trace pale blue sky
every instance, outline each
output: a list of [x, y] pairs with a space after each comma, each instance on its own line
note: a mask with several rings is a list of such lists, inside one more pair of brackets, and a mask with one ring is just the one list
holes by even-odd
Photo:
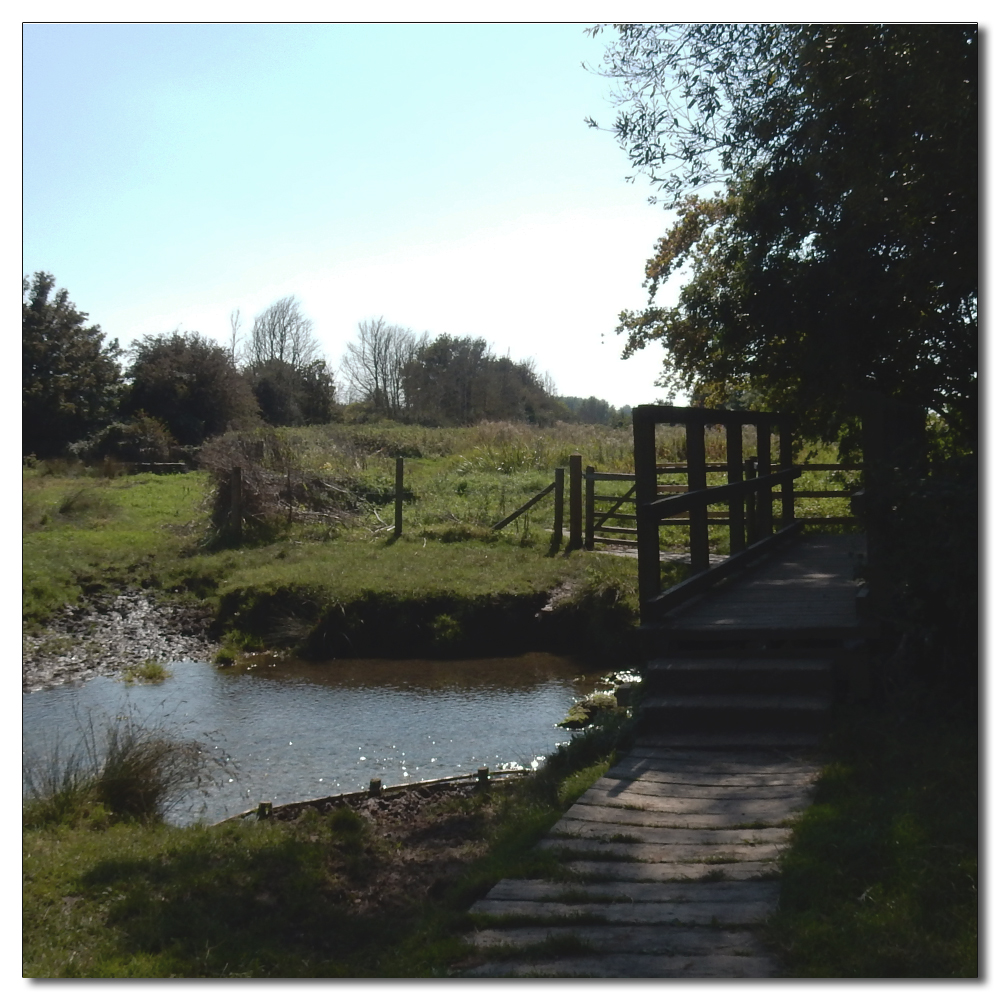
[[230, 311], [239, 307], [246, 320], [283, 294], [297, 295], [334, 367], [361, 320], [379, 315], [420, 332], [482, 335], [501, 353], [534, 358], [562, 394], [603, 397], [618, 405], [654, 401], [661, 356], [654, 349], [623, 363], [614, 330], [619, 310], [643, 305], [643, 265], [670, 219], [646, 202], [649, 187], [624, 183], [629, 163], [611, 136], [586, 128], [585, 115], [610, 124], [609, 82], [583, 70], [580, 62], [598, 63], [605, 43], [583, 35], [584, 24], [462, 25], [28, 24], [24, 30], [24, 273], [49, 270], [80, 308], [125, 346], [139, 336], [182, 327], [227, 341]]

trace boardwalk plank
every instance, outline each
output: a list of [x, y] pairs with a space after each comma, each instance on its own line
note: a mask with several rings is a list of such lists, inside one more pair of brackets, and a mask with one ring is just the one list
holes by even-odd
[[[567, 903], [521, 900], [479, 900], [470, 909], [470, 913], [496, 917], [569, 922], [586, 919], [598, 922], [625, 924], [667, 924], [674, 923], [702, 925], [716, 923], [726, 926], [741, 926], [762, 923], [774, 910], [774, 905], [765, 901], [728, 901], [724, 898], [716, 901], [681, 903], [612, 903], [593, 902]], [[742, 883], [717, 883], [728, 888], [737, 886]]]
[[700, 812], [724, 815], [729, 818], [727, 825], [750, 820], [780, 819], [809, 805], [810, 796], [805, 793], [768, 799], [754, 797], [688, 796], [660, 796], [639, 794], [630, 790], [614, 791], [592, 788], [582, 794], [576, 803], [581, 805], [600, 806], [650, 812], [683, 814]]
[[503, 879], [494, 886], [486, 896], [487, 901], [505, 900], [562, 902], [561, 897], [572, 896], [573, 905], [586, 903], [585, 896], [592, 902], [653, 903], [763, 903], [776, 906], [779, 893], [778, 884], [772, 881], [742, 882], [737, 885], [726, 885], [720, 882], [645, 882], [617, 881], [582, 884], [536, 879]]
[[747, 829], [776, 826], [789, 818], [786, 810], [775, 809], [771, 815], [751, 819], [744, 816], [735, 816], [730, 812], [717, 812], [687, 813], [634, 809], [578, 802], [565, 815], [574, 820], [618, 823], [626, 829], [635, 826], [651, 826], [696, 829]]
[[[788, 828], [777, 827], [762, 829], [740, 830], [711, 830], [646, 826], [640, 827], [632, 825], [625, 827], [620, 823], [587, 821], [572, 818], [567, 814], [555, 824], [549, 834], [554, 839], [561, 834], [567, 835], [565, 843], [572, 843], [579, 839], [590, 839], [606, 845], [609, 837], [622, 836], [634, 838], [643, 844], [684, 845], [697, 845], [714, 849], [723, 845], [757, 845], [786, 844], [792, 833]], [[556, 843], [565, 842], [560, 838]]]
[[760, 943], [754, 931], [696, 927], [691, 928], [636, 926], [625, 928], [610, 926], [581, 926], [562, 928], [528, 927], [478, 930], [464, 939], [478, 948], [523, 948], [572, 941], [607, 953], [622, 954], [650, 954], [691, 956], [710, 955], [751, 955], [761, 951]]
[[803, 783], [778, 785], [698, 784], [675, 782], [652, 781], [643, 776], [631, 778], [605, 777], [596, 780], [587, 792], [606, 792], [610, 797], [628, 792], [629, 795], [691, 799], [759, 800], [800, 799], [809, 795], [808, 786]]
[[637, 858], [629, 861], [568, 861], [565, 866], [575, 873], [588, 878], [597, 879], [632, 880], [637, 882], [656, 881], [668, 882], [694, 880], [717, 879], [721, 882], [739, 882], [762, 879], [773, 880], [781, 873], [777, 861], [754, 861], [703, 864], [668, 862], [659, 863]]
[[772, 958], [759, 956], [734, 956], [726, 955], [694, 956], [630, 955], [585, 956], [548, 960], [491, 962], [470, 971], [468, 975], [490, 978], [514, 977], [553, 978], [619, 978], [642, 979], [677, 978], [768, 978], [775, 975], [777, 967]]

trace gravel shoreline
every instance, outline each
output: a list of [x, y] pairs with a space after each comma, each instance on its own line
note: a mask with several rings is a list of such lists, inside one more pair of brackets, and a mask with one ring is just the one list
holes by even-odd
[[83, 607], [69, 605], [51, 620], [38, 635], [22, 635], [22, 691], [26, 693], [100, 676], [118, 676], [125, 670], [151, 660], [163, 663], [187, 660], [210, 662], [218, 646], [207, 636], [212, 617], [207, 610], [158, 602], [152, 594], [136, 591], [96, 598]]

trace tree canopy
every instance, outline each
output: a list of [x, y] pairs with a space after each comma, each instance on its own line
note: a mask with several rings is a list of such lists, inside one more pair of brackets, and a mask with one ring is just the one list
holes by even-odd
[[58, 454], [70, 443], [84, 438], [110, 419], [118, 402], [120, 371], [118, 360], [121, 354], [116, 340], [104, 344], [104, 335], [97, 325], [86, 325], [87, 314], [77, 310], [64, 288], [55, 292], [55, 278], [47, 272], [36, 272], [31, 281], [22, 279], [22, 453], [46, 457]]
[[[795, 410], [816, 430], [836, 428], [852, 410], [859, 393], [870, 391], [936, 412], [967, 445], [975, 442], [977, 369], [978, 51], [975, 25], [621, 26], [606, 63], [628, 85], [618, 99], [631, 101], [615, 128], [634, 165], [659, 186], [678, 215], [647, 265], [648, 308], [620, 314], [619, 332], [627, 333], [626, 356], [655, 340], [667, 349], [664, 384], [683, 385], [717, 406], [738, 393], [753, 393], [764, 405]], [[661, 307], [653, 300], [664, 278], [685, 267], [689, 276], [675, 307]], [[706, 178], [725, 181], [726, 190], [707, 197], [697, 191]], [[687, 167], [666, 177], [662, 171], [672, 156]], [[692, 117], [685, 122], [675, 116], [679, 100]]]
[[258, 420], [258, 408], [249, 384], [236, 369], [229, 350], [195, 332], [174, 333], [146, 336], [134, 344], [131, 351], [132, 359], [126, 373], [129, 383], [121, 411], [127, 415], [146, 414], [163, 422], [177, 441], [184, 445], [198, 445], [207, 437]]

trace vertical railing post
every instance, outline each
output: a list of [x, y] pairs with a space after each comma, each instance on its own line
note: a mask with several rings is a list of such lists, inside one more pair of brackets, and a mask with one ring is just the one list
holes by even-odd
[[[702, 419], [696, 417], [686, 423], [687, 478], [689, 491], [704, 490], [707, 486], [706, 454], [705, 449], [705, 425]], [[691, 569], [692, 575], [709, 569], [708, 511], [707, 504], [700, 503], [689, 509], [689, 532]]]
[[585, 510], [584, 515], [585, 529], [584, 546], [588, 551], [592, 551], [594, 547], [594, 507], [595, 481], [593, 476], [596, 471], [595, 466], [587, 466], [585, 478]]
[[[779, 424], [779, 466], [783, 469], [790, 469], [793, 461], [791, 421], [787, 418], [783, 418]], [[781, 523], [783, 528], [788, 526], [795, 520], [794, 497], [794, 480], [789, 477], [781, 486]]]
[[569, 549], [575, 549], [582, 547], [583, 542], [582, 521], [582, 454], [573, 452], [569, 457], [570, 480], [569, 489], [569, 516], [570, 526]]
[[[743, 478], [743, 426], [739, 419], [729, 421], [726, 426], [727, 464], [727, 483], [740, 483]], [[730, 556], [743, 550], [746, 546], [744, 512], [744, 498], [740, 495], [729, 502], [729, 530]]]
[[233, 467], [231, 473], [230, 490], [231, 494], [230, 501], [230, 522], [234, 538], [238, 546], [242, 541], [242, 522], [243, 518], [242, 505], [242, 467]]
[[647, 506], [656, 499], [657, 478], [656, 467], [655, 423], [649, 406], [637, 406], [632, 410], [636, 492], [635, 499], [637, 542], [638, 581], [640, 607], [640, 621], [644, 623], [649, 619], [648, 604], [660, 592], [659, 526]]
[[403, 527], [403, 494], [404, 490], [403, 483], [403, 456], [396, 456], [395, 479], [395, 512], [394, 537], [398, 538], [402, 535]]
[[556, 468], [554, 472], [554, 516], [552, 550], [557, 551], [561, 548], [563, 535], [564, 493], [564, 468]]
[[[757, 491], [751, 491], [745, 495], [746, 508], [745, 524], [747, 545], [752, 544], [760, 539], [759, 526], [756, 510]], [[757, 477], [757, 460], [755, 456], [750, 456], [744, 464], [745, 475], [746, 481]]]
[[[771, 457], [770, 422], [765, 419], [757, 422], [757, 475], [763, 477], [771, 474]], [[757, 501], [758, 537], [765, 538], [773, 533], [773, 519], [771, 485], [760, 488]]]

